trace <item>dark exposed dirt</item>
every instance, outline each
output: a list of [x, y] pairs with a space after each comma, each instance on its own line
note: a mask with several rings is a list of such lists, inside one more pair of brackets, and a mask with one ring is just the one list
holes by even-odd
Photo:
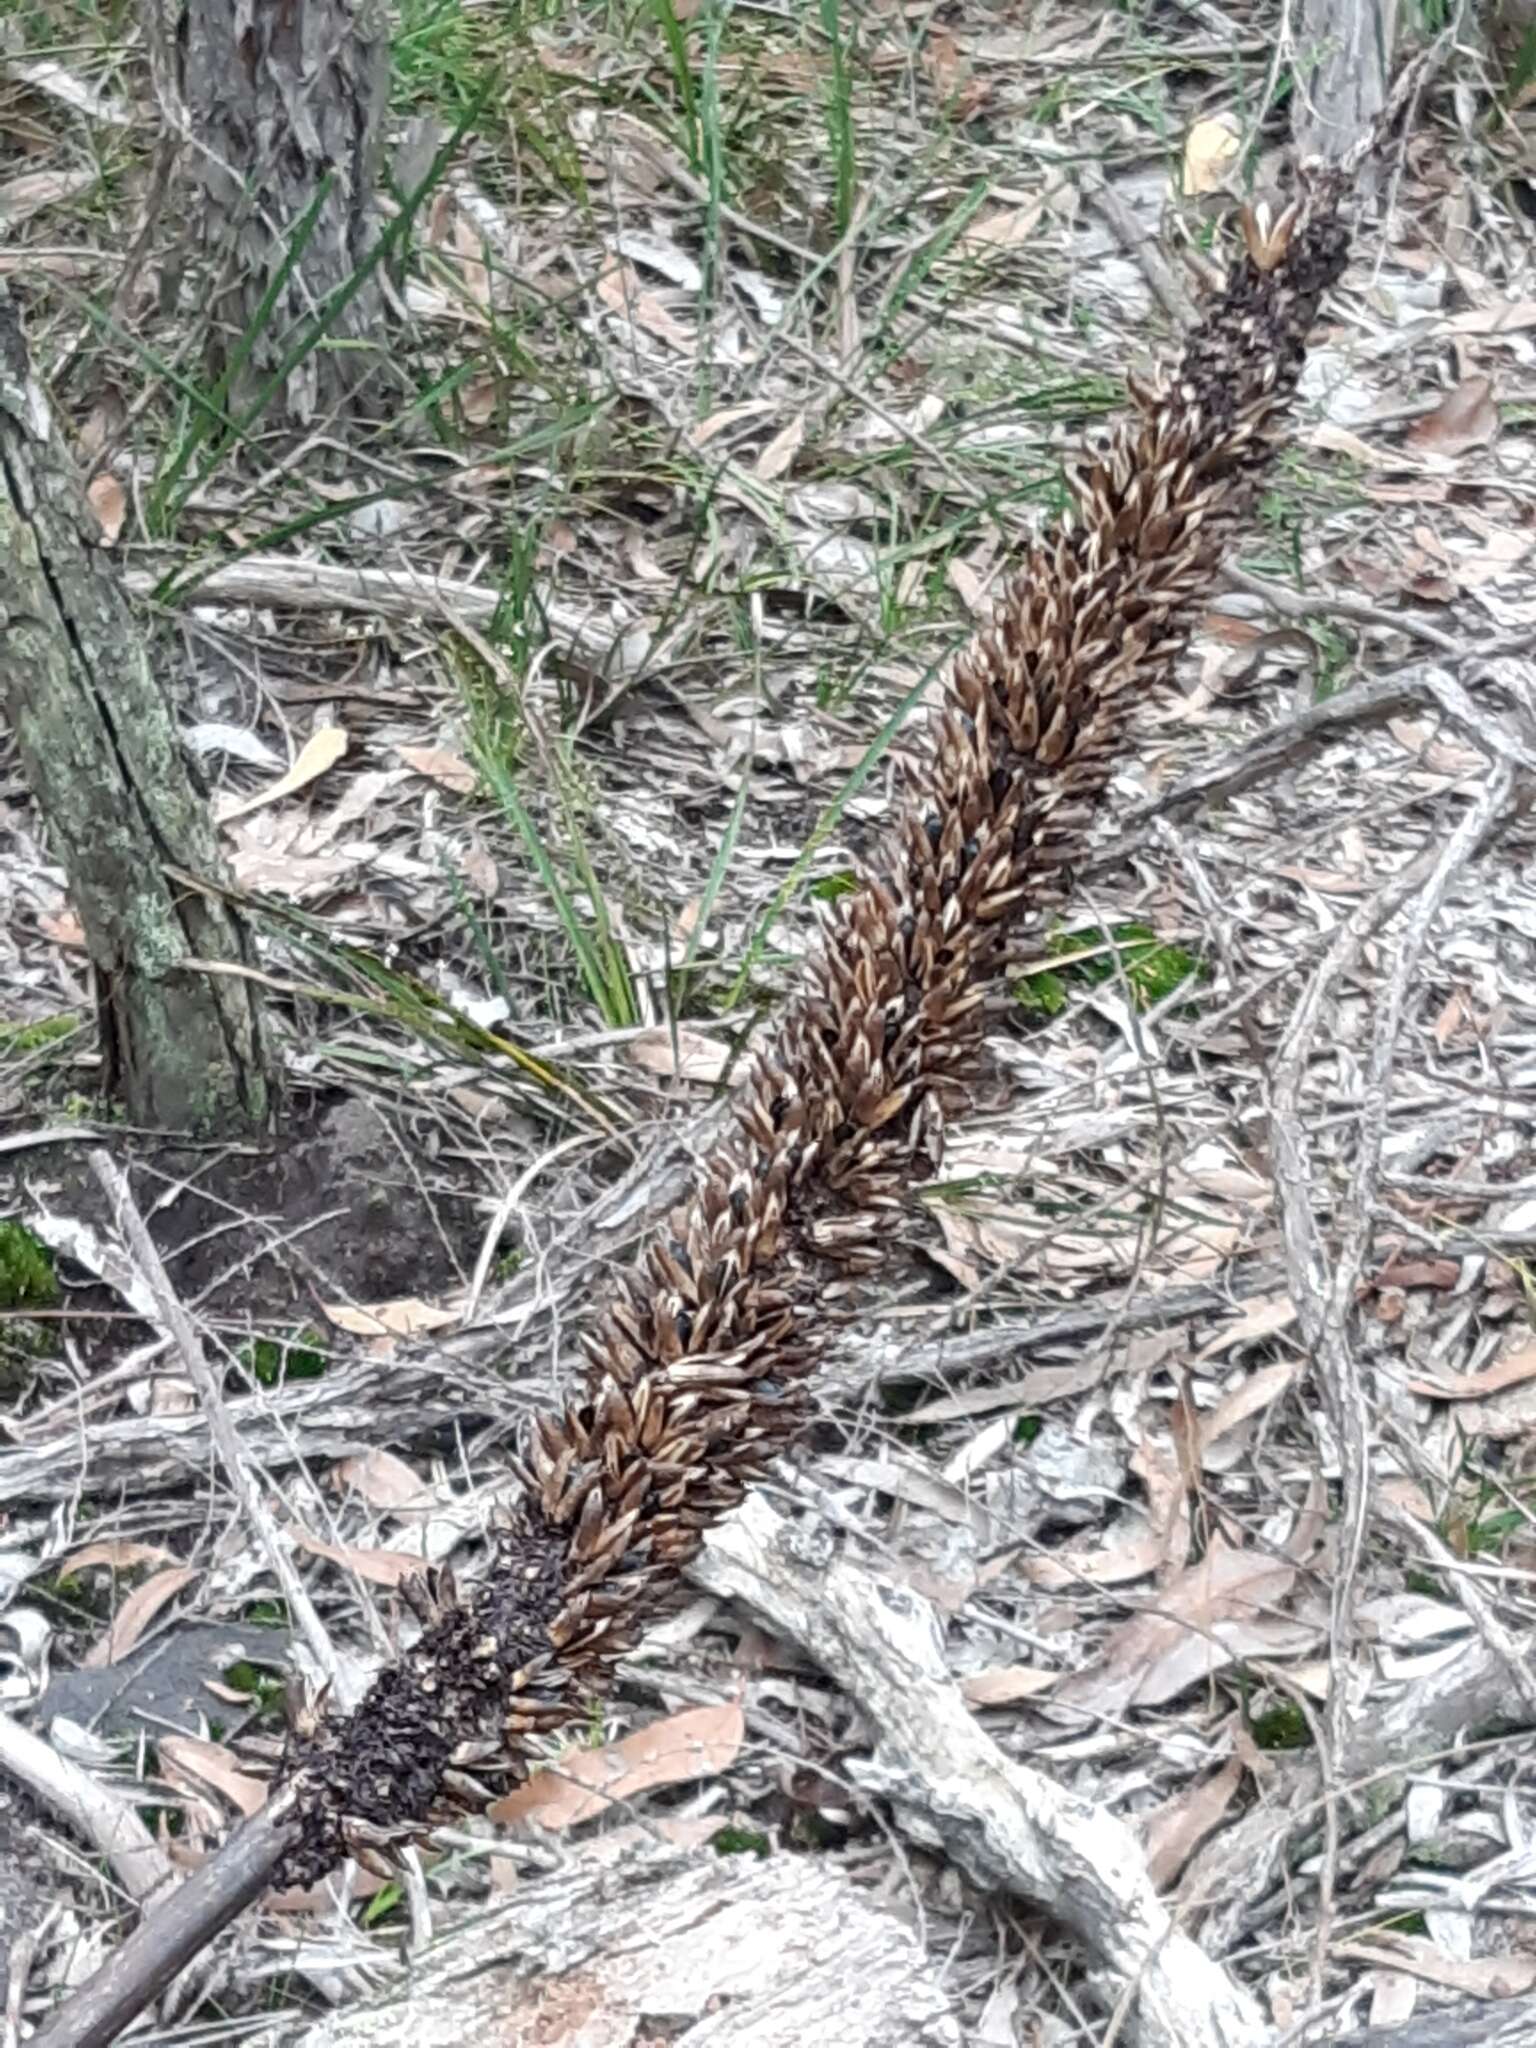
[[[453, 1287], [475, 1262], [482, 1227], [468, 1195], [433, 1187], [425, 1165], [417, 1172], [410, 1143], [364, 1098], [332, 1099], [289, 1117], [287, 1127], [270, 1147], [199, 1147], [83, 1130], [79, 1147], [57, 1144], [0, 1157], [0, 1215], [27, 1221], [42, 1212], [76, 1220], [105, 1235], [109, 1230], [108, 1204], [85, 1155], [103, 1143], [124, 1169], [180, 1299], [199, 1315], [226, 1329], [289, 1332], [298, 1326], [323, 1329], [325, 1304], [369, 1304], [402, 1296], [432, 1297]], [[67, 1309], [75, 1311], [86, 1357], [119, 1351], [133, 1339], [122, 1323], [123, 1300], [65, 1255], [57, 1261]]]

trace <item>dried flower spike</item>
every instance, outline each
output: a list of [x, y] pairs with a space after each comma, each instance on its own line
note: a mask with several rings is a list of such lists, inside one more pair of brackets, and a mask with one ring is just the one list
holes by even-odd
[[938, 1164], [945, 1120], [961, 1103], [1010, 919], [1060, 899], [1068, 860], [1082, 844], [1133, 707], [1164, 680], [1279, 434], [1322, 294], [1343, 268], [1342, 174], [1322, 173], [1277, 222], [1245, 218], [1246, 253], [1162, 389], [1132, 385], [1133, 415], [1079, 469], [1073, 514], [1028, 548], [993, 619], [953, 662], [927, 754], [861, 887], [838, 905], [799, 993], [741, 1095], [735, 1127], [634, 1269], [622, 1277], [590, 1340], [585, 1390], [563, 1414], [541, 1416], [522, 1449], [528, 1495], [500, 1538], [498, 1567], [466, 1608], [447, 1607], [348, 1720], [294, 1745], [288, 1768], [301, 1774], [304, 1841], [287, 1866], [290, 1879], [310, 1879], [338, 1860], [345, 1840], [428, 1816], [455, 1753], [502, 1729], [509, 1747], [572, 1716], [607, 1679], [711, 1524], [733, 1507], [806, 1418], [823, 1290], [840, 1271], [871, 1269], [911, 1182]]

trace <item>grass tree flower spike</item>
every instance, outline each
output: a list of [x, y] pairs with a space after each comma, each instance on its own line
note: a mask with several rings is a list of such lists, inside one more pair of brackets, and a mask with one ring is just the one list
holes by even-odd
[[860, 887], [837, 904], [799, 992], [747, 1080], [730, 1131], [635, 1267], [619, 1278], [590, 1338], [584, 1388], [565, 1412], [539, 1417], [521, 1450], [527, 1493], [499, 1538], [497, 1568], [465, 1601], [444, 1577], [414, 1595], [425, 1631], [348, 1718], [317, 1722], [292, 1742], [284, 1776], [297, 1778], [304, 1832], [287, 1874], [311, 1879], [350, 1851], [368, 1860], [441, 1811], [445, 1774], [571, 1719], [606, 1682], [712, 1524], [733, 1508], [805, 1420], [817, 1348], [818, 1300], [833, 1274], [875, 1267], [890, 1214], [938, 1163], [945, 1120], [961, 1103], [1011, 918], [1058, 900], [1135, 705], [1165, 680], [1278, 439], [1322, 295], [1343, 269], [1345, 170], [1303, 177], [1298, 200], [1279, 218], [1244, 213], [1244, 252], [1163, 386], [1131, 384], [1131, 415], [1078, 468], [1069, 516], [1027, 548], [991, 621], [951, 663], [926, 754]]

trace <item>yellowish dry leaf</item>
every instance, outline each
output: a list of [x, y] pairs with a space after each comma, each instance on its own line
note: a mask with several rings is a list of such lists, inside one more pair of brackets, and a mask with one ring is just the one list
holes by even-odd
[[408, 1337], [453, 1325], [459, 1320], [460, 1310], [426, 1302], [417, 1298], [408, 1297], [367, 1305], [325, 1304], [325, 1313], [334, 1324], [352, 1334], [362, 1337]]
[[339, 761], [348, 751], [349, 739], [343, 727], [329, 726], [320, 729], [311, 736], [288, 771], [268, 788], [220, 808], [220, 823], [226, 824], [293, 794], [317, 780]]
[[474, 768], [451, 750], [443, 747], [400, 745], [394, 749], [399, 758], [416, 773], [457, 794], [472, 794], [478, 779]]
[[1187, 197], [1219, 191], [1224, 187], [1241, 153], [1241, 126], [1231, 114], [1222, 113], [1195, 123], [1187, 133], [1183, 162], [1183, 191]]
[[105, 549], [113, 546], [120, 536], [127, 508], [126, 493], [120, 481], [109, 472], [102, 471], [92, 479], [87, 489], [87, 497], [101, 529], [100, 543]]

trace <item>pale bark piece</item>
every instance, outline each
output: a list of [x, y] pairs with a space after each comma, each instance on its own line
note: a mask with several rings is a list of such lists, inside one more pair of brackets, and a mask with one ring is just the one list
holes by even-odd
[[409, 1979], [368, 2004], [328, 2018], [299, 2036], [280, 2028], [260, 2036], [257, 2048], [455, 2048], [525, 2048], [626, 2048], [638, 2041], [664, 2038], [674, 2048], [794, 2048], [821, 2041], [843, 2048], [959, 2048], [962, 2036], [946, 1995], [911, 1932], [895, 1916], [878, 1910], [828, 1862], [796, 1856], [736, 1859], [649, 1847], [617, 1864], [597, 1854], [518, 1890], [509, 1905], [460, 1925], [414, 1960]]
[[[481, 629], [494, 619], [504, 597], [497, 587], [422, 572], [402, 562], [385, 567], [357, 566], [263, 554], [191, 571], [182, 591], [199, 602], [368, 612], [395, 620], [460, 621]], [[623, 627], [605, 621], [597, 610], [540, 590], [539, 602], [562, 657], [617, 684], [630, 682], [643, 670], [653, 651], [653, 636], [641, 626]], [[152, 572], [130, 571], [127, 587], [149, 594], [160, 579]]]
[[1408, 2021], [1395, 2025], [1341, 2035], [1320, 2031], [1311, 2039], [1321, 2048], [1326, 2040], [1329, 2048], [1529, 2048], [1536, 2035], [1536, 1998], [1527, 1997], [1502, 2004], [1464, 2001], [1448, 2011], [1418, 2013]]

